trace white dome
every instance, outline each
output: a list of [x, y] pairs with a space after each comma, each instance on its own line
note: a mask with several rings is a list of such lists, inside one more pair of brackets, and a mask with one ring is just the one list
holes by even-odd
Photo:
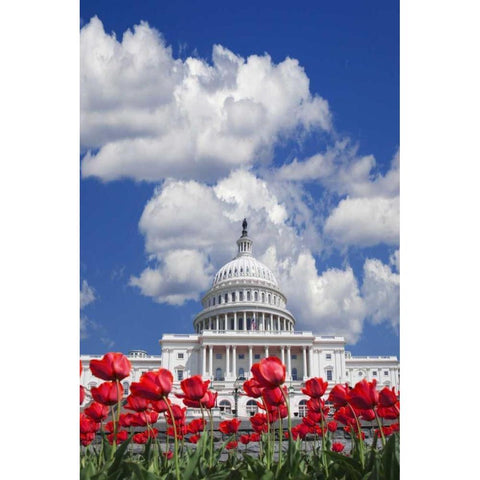
[[277, 280], [269, 268], [252, 256], [246, 255], [242, 255], [237, 257], [220, 268], [214, 278], [213, 285], [214, 286], [224, 281], [235, 279], [246, 279], [261, 280], [269, 283], [278, 288]]

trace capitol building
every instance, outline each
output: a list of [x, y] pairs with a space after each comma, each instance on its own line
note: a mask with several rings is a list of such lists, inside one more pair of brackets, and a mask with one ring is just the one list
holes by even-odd
[[[164, 334], [160, 341], [162, 355], [151, 355], [139, 350], [129, 352], [132, 369], [131, 376], [123, 380], [126, 395], [131, 382], [138, 381], [143, 372], [164, 367], [173, 373], [175, 381], [174, 390], [183, 378], [198, 374], [211, 381], [211, 388], [218, 392], [217, 404], [219, 415], [248, 416], [257, 410], [256, 400], [242, 394], [242, 383], [251, 376], [250, 367], [262, 358], [276, 355], [286, 366], [291, 409], [295, 416], [304, 416], [307, 397], [300, 392], [306, 379], [313, 377], [321, 377], [329, 383], [329, 390], [337, 383], [348, 383], [353, 385], [364, 377], [369, 381], [376, 379], [378, 388], [386, 386], [399, 388], [399, 362], [396, 356], [353, 356], [345, 350], [346, 340], [341, 336], [316, 334], [311, 331], [295, 331], [296, 319], [287, 308], [287, 299], [282, 292], [273, 272], [253, 256], [253, 240], [248, 236], [246, 219], [244, 220], [242, 233], [237, 242], [237, 253], [235, 258], [220, 268], [214, 277], [212, 285], [202, 298], [202, 309], [193, 320], [193, 334]], [[81, 381], [87, 389], [100, 383], [99, 379], [91, 375], [88, 367], [90, 359], [99, 356], [81, 355], [84, 368]], [[172, 401], [182, 402], [172, 395]]]

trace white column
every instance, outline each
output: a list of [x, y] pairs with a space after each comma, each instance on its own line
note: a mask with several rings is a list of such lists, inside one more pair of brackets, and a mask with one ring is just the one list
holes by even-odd
[[265, 331], [266, 327], [265, 329], [265, 314], [266, 313], [262, 312], [262, 331]]
[[283, 346], [281, 346], [281, 360], [284, 365], [285, 363], [285, 347]]
[[232, 346], [232, 356], [233, 354], [232, 369], [233, 377], [236, 379], [238, 375], [237, 373], [236, 364], [236, 356], [237, 358], [236, 351], [236, 346]]
[[268, 357], [269, 355], [269, 348], [267, 344], [265, 347], [265, 357]]
[[201, 346], [202, 365], [202, 377], [205, 378], [206, 374], [206, 346], [204, 345]]
[[230, 377], [230, 347], [228, 344], [226, 347], [226, 367], [225, 378]]
[[219, 328], [219, 316], [217, 315], [215, 319], [216, 323], [216, 329], [218, 332]]
[[246, 313], [244, 310], [243, 315], [243, 330], [244, 330], [248, 329], [246, 327]]
[[311, 377], [315, 376], [314, 372], [313, 371], [313, 356], [312, 349], [311, 345], [308, 349], [308, 373], [309, 377]]
[[248, 378], [250, 378], [250, 373], [253, 361], [252, 348], [251, 344], [248, 348], [249, 348], [249, 369]]
[[234, 312], [234, 330], [237, 330], [238, 325], [237, 322], [237, 314], [238, 313]]
[[303, 377], [305, 381], [307, 378], [308, 373], [307, 372], [307, 364], [306, 351], [306, 347], [304, 346], [302, 347], [303, 353]]
[[290, 380], [291, 380], [291, 347], [289, 346], [287, 346], [287, 379]]
[[224, 316], [224, 330], [228, 330], [228, 316], [226, 313]]
[[211, 344], [209, 347], [209, 371], [210, 377], [213, 377], [213, 347]]

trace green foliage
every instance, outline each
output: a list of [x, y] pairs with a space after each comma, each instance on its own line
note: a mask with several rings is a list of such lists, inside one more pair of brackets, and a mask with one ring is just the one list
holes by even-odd
[[[350, 453], [337, 453], [330, 450], [332, 442], [326, 442], [326, 449], [323, 453], [320, 448], [307, 452], [302, 449], [301, 441], [288, 440], [280, 462], [274, 459], [270, 464], [265, 455], [253, 456], [243, 451], [232, 450], [227, 453], [224, 446], [234, 438], [232, 437], [212, 449], [208, 432], [204, 432], [195, 446], [182, 447], [179, 451], [179, 469], [180, 479], [176, 476], [174, 458], [167, 461], [156, 440], [149, 439], [142, 453], [135, 453], [131, 447], [132, 436], [117, 447], [112, 447], [103, 435], [101, 446], [90, 446], [82, 451], [80, 462], [80, 480], [198, 480], [202, 479], [215, 480], [239, 479], [257, 480], [399, 480], [400, 461], [399, 456], [399, 433], [391, 434], [383, 448], [377, 448], [377, 439], [375, 438], [372, 446], [365, 450], [363, 461], [360, 451], [354, 443]], [[221, 460], [222, 454], [227, 454], [227, 459]]]

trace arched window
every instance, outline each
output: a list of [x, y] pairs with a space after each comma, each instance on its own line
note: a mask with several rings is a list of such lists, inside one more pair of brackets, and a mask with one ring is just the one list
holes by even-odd
[[254, 400], [249, 400], [246, 405], [246, 409], [247, 415], [252, 416], [258, 411], [258, 407], [256, 401]]
[[219, 404], [220, 411], [227, 414], [231, 414], [232, 410], [232, 407], [230, 401], [226, 399], [224, 399], [220, 401]]
[[229, 302], [228, 301], [228, 294], [227, 292], [224, 296], [225, 303]]
[[295, 382], [298, 378], [297, 368], [295, 367], [293, 368], [292, 368], [291, 372], [292, 376], [292, 380], [295, 380]]
[[251, 293], [248, 289], [247, 294], [247, 301], [250, 301], [251, 299]]
[[266, 293], [262, 292], [262, 301], [264, 304], [265, 300], [265, 294]]
[[124, 390], [124, 396], [128, 396], [129, 394], [129, 383], [127, 382], [123, 382], [123, 385], [122, 383]]
[[254, 293], [254, 300], [257, 301], [258, 301], [258, 293], [256, 290]]
[[231, 293], [232, 302], [235, 302], [236, 300], [236, 293], [234, 292]]
[[221, 302], [221, 295], [219, 295], [218, 298], [218, 303], [220, 306]]
[[299, 417], [304, 417], [306, 416], [307, 408], [307, 400], [304, 399], [299, 402]]
[[240, 291], [239, 294], [239, 301], [243, 301], [243, 291]]
[[222, 369], [219, 367], [217, 367], [215, 373], [215, 377], [214, 379], [218, 381], [222, 381], [224, 380], [223, 375]]

